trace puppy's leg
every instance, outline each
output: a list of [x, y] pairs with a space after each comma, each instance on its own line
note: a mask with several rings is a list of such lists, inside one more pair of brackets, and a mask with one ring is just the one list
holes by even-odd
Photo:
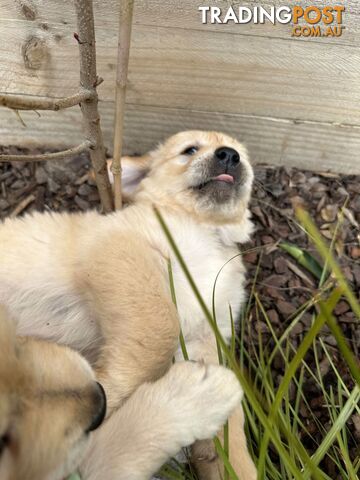
[[91, 265], [87, 266], [84, 289], [89, 294], [89, 300], [99, 322], [103, 343], [96, 366], [97, 379], [103, 384], [107, 395], [109, 411], [118, 406], [142, 383], [155, 380], [164, 374], [170, 365], [178, 343], [179, 325], [177, 313], [172, 301], [167, 282], [167, 264], [161, 255], [144, 241], [131, 234], [120, 233], [119, 238], [114, 237], [105, 239], [100, 250], [93, 253]]
[[[231, 464], [240, 480], [256, 480], [257, 474], [254, 464], [248, 451], [246, 438], [244, 431], [244, 416], [242, 407], [240, 401], [237, 408], [229, 419], [229, 454]], [[223, 478], [224, 470], [223, 463], [219, 460], [212, 440], [202, 440], [194, 443], [191, 448], [191, 461], [195, 468], [200, 480], [219, 480]], [[213, 338], [208, 338], [207, 341], [197, 341], [187, 342], [186, 345], [190, 359], [197, 360], [202, 360], [207, 363], [214, 364], [218, 363], [218, 357], [215, 342]], [[221, 440], [224, 438], [222, 429], [218, 434]]]
[[[256, 480], [257, 474], [254, 464], [248, 452], [246, 439], [244, 431], [244, 415], [241, 405], [238, 405], [236, 409], [229, 419], [229, 450], [230, 462], [240, 480]], [[199, 480], [221, 480], [224, 476], [224, 466], [219, 460], [212, 440], [202, 440], [194, 443], [191, 448], [191, 461], [197, 472]], [[223, 441], [223, 429], [217, 434]]]
[[93, 437], [91, 446], [81, 469], [82, 477], [88, 480], [145, 480], [151, 477], [170, 457], [175, 455], [181, 448], [190, 444], [197, 440], [213, 436], [239, 402], [242, 394], [241, 389], [234, 375], [223, 367], [189, 362], [183, 362], [173, 365], [165, 376], [153, 384], [146, 383], [139, 387], [123, 406], [112, 415]]

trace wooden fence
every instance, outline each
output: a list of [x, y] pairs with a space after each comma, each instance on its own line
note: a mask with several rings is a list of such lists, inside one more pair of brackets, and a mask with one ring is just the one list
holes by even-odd
[[[254, 161], [285, 165], [293, 165], [316, 170], [330, 169], [346, 173], [360, 173], [360, 4], [355, 0], [346, 2], [343, 36], [335, 38], [295, 38], [291, 36], [291, 25], [276, 25], [232, 24], [222, 25], [202, 24], [198, 8], [203, 2], [188, 0], [136, 0], [130, 61], [125, 136], [125, 152], [144, 152], [173, 132], [193, 128], [222, 130], [235, 136], [246, 143]], [[59, 97], [73, 93], [77, 90], [79, 78], [78, 47], [73, 35], [76, 30], [75, 12], [72, 0], [2, 0], [0, 7], [0, 92]], [[81, 116], [79, 107], [60, 112], [20, 112], [22, 123], [14, 112], [5, 108], [0, 108], [0, 140], [1, 144], [38, 145], [60, 147], [76, 145], [81, 137]], [[105, 80], [98, 90], [101, 99], [100, 108], [106, 144], [111, 151], [118, 24], [118, 0], [94, 0], [97, 38], [98, 72]], [[243, 1], [243, 6], [287, 4], [280, 0], [269, 2]], [[225, 9], [234, 2], [224, 0], [211, 3]], [[329, 0], [326, 5], [341, 3]], [[309, 4], [301, 0], [297, 4]]]

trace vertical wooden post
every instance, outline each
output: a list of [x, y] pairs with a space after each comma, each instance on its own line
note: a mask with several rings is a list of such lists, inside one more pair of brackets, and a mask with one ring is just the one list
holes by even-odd
[[104, 212], [109, 214], [113, 209], [113, 202], [110, 183], [106, 165], [105, 150], [100, 123], [100, 118], [98, 110], [98, 99], [96, 88], [100, 81], [96, 72], [96, 59], [95, 36], [94, 20], [92, 0], [75, 0], [75, 6], [77, 17], [77, 22], [78, 30], [76, 37], [79, 45], [80, 57], [80, 84], [82, 88], [94, 93], [93, 97], [81, 102], [81, 110], [83, 115], [83, 119], [86, 138], [91, 142], [90, 155], [95, 174], [96, 181], [100, 197]]
[[134, 0], [120, 0], [120, 6], [118, 44], [117, 68], [116, 87], [115, 112], [114, 133], [113, 159], [111, 169], [114, 179], [114, 193], [115, 209], [121, 209], [122, 204], [121, 185], [121, 158], [123, 138], [124, 113], [125, 107], [125, 101], [129, 59], [131, 36], [132, 23]]

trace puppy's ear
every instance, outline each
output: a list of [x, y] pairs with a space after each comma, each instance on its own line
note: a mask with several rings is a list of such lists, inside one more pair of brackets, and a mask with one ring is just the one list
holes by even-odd
[[[121, 158], [122, 176], [122, 192], [125, 198], [127, 197], [131, 197], [137, 188], [140, 183], [146, 176], [150, 170], [152, 157], [149, 153], [142, 156], [136, 156], [132, 157], [126, 156]], [[113, 175], [111, 171], [111, 164], [112, 160], [108, 160], [107, 164], [108, 166], [109, 175], [111, 184], [113, 184]]]

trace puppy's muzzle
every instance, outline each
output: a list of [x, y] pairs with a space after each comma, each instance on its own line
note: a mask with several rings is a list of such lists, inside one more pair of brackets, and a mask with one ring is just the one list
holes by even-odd
[[93, 431], [100, 427], [106, 415], [106, 397], [104, 389], [100, 383], [96, 382], [96, 388], [93, 395], [94, 405], [94, 412], [93, 417], [91, 423], [87, 429], [86, 433]]
[[215, 157], [220, 167], [221, 167], [226, 171], [230, 170], [237, 166], [240, 162], [240, 156], [238, 152], [234, 149], [229, 147], [219, 147], [215, 152]]
[[219, 181], [221, 187], [224, 183], [231, 186], [238, 184], [243, 178], [244, 180], [245, 170], [241, 162], [240, 155], [235, 149], [230, 147], [223, 146], [215, 150], [213, 160], [213, 171], [214, 173], [213, 178]]

